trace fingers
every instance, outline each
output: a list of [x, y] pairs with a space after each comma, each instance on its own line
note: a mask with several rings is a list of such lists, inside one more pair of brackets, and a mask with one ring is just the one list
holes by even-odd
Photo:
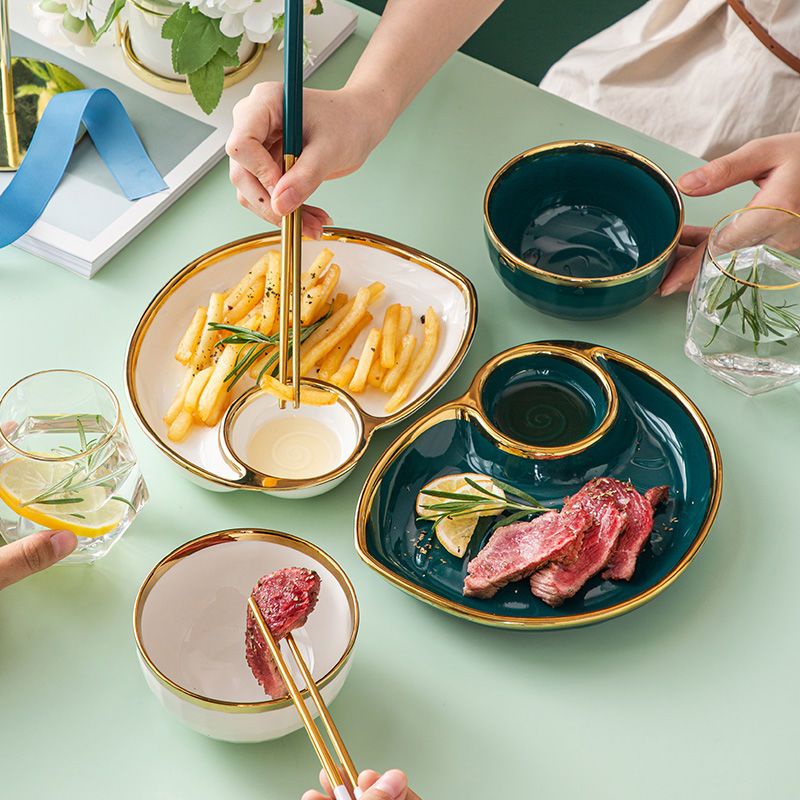
[[335, 153], [330, 148], [330, 139], [314, 140], [307, 144], [293, 166], [278, 181], [272, 194], [272, 208], [276, 214], [283, 216], [298, 208], [335, 170]]
[[782, 145], [776, 136], [752, 141], [729, 154], [713, 160], [707, 164], [685, 174], [678, 179], [678, 187], [684, 193], [693, 196], [706, 196], [749, 180], [757, 180], [774, 168], [781, 162], [783, 155]]
[[256, 179], [269, 195], [281, 177], [281, 170], [268, 149], [271, 144], [282, 135], [282, 99], [281, 84], [273, 83], [266, 83], [255, 86], [248, 97], [236, 104], [233, 111], [233, 125], [231, 133], [226, 144], [226, 154]]
[[32, 574], [43, 570], [70, 554], [77, 546], [77, 537], [72, 533], [65, 530], [41, 531], [0, 548], [0, 590]]
[[678, 291], [690, 289], [694, 279], [700, 269], [706, 245], [701, 244], [691, 250], [685, 255], [677, 260], [672, 269], [662, 283], [659, 292], [662, 297], [668, 296]]
[[[358, 779], [359, 787], [363, 793], [362, 800], [421, 800], [418, 796], [408, 788], [408, 782], [404, 773], [398, 770], [390, 770], [382, 775], [372, 770], [365, 770], [360, 773]], [[306, 791], [300, 800], [332, 800], [334, 796], [332, 787], [323, 769], [320, 773], [320, 782], [326, 794], [312, 790]]]
[[683, 228], [680, 237], [680, 244], [694, 247], [705, 242], [710, 232], [710, 227], [696, 226], [686, 224]]

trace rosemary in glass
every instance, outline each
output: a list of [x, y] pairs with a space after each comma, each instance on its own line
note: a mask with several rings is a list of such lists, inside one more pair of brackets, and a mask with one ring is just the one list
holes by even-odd
[[[751, 268], [743, 282], [734, 281], [725, 274], [715, 278], [707, 294], [706, 306], [709, 314], [722, 314], [715, 326], [711, 337], [706, 346], [710, 346], [732, 313], [736, 312], [740, 319], [742, 336], [749, 330], [753, 340], [754, 353], [758, 351], [761, 340], [771, 334], [779, 338], [774, 340], [778, 345], [787, 346], [785, 338], [800, 333], [800, 313], [794, 310], [798, 305], [785, 300], [778, 305], [765, 301], [761, 286], [761, 268], [757, 249]], [[800, 269], [800, 259], [766, 246], [761, 246], [768, 254], [796, 270]], [[733, 274], [738, 253], [734, 253], [726, 267], [726, 272]], [[728, 293], [723, 292], [728, 286]]]

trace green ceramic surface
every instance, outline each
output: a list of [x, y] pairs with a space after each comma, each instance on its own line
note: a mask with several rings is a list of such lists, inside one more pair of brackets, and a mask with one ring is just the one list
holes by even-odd
[[[577, 455], [551, 460], [536, 460], [510, 455], [499, 448], [472, 418], [445, 420], [420, 433], [395, 457], [383, 472], [366, 527], [366, 549], [386, 568], [408, 581], [467, 609], [523, 621], [540, 621], [577, 616], [575, 624], [594, 621], [590, 615], [633, 601], [665, 580], [703, 533], [714, 512], [715, 481], [712, 454], [695, 419], [682, 402], [667, 389], [638, 370], [616, 361], [613, 356], [596, 359], [611, 376], [619, 394], [619, 411], [611, 430], [596, 444]], [[462, 591], [468, 560], [477, 554], [488, 538], [488, 521], [480, 524], [463, 560], [451, 555], [438, 543], [429, 523], [416, 521], [415, 504], [419, 491], [433, 478], [462, 471], [486, 474], [524, 490], [549, 507], [560, 508], [564, 497], [578, 491], [590, 478], [607, 476], [631, 482], [641, 491], [663, 484], [670, 486], [670, 500], [656, 510], [653, 534], [640, 555], [631, 581], [609, 581], [596, 577], [556, 610], [532, 596], [526, 581], [511, 583], [490, 599], [464, 597]], [[576, 386], [575, 376], [561, 373], [557, 376], [569, 386]]]
[[[683, 213], [673, 185], [634, 154], [597, 143], [565, 143], [523, 157], [504, 170], [489, 191], [486, 203], [486, 238], [490, 258], [503, 283], [527, 304], [552, 316], [574, 319], [593, 319], [612, 316], [637, 305], [653, 293], [674, 261], [677, 245], [676, 236]], [[573, 213], [568, 224], [559, 227], [556, 238], [545, 231], [545, 238], [555, 253], [569, 254], [572, 266], [585, 264], [585, 252], [607, 251], [615, 257], [602, 270], [591, 264], [565, 273], [587, 280], [580, 285], [560, 282], [542, 254], [532, 257], [525, 241], [558, 209], [581, 209]], [[597, 214], [616, 222], [622, 231], [613, 230], [604, 236], [595, 232]], [[534, 266], [533, 270], [513, 261], [493, 241], [490, 231], [513, 256]], [[624, 274], [649, 264], [654, 267], [627, 281]], [[591, 278], [609, 278], [620, 277], [620, 283], [592, 282]], [[556, 277], [556, 281], [537, 273], [538, 269]], [[626, 240], [628, 250], [619, 241]]]

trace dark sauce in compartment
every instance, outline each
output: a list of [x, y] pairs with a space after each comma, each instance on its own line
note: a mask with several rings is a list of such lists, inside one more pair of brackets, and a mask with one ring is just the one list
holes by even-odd
[[529, 380], [510, 385], [500, 392], [494, 404], [493, 422], [497, 428], [512, 439], [530, 445], [554, 447], [566, 445], [578, 441], [590, 433], [593, 420], [592, 410], [585, 398], [575, 390], [562, 384], [546, 380]]

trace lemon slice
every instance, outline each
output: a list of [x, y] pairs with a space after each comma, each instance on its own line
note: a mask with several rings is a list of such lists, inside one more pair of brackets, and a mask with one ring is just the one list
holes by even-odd
[[[424, 486], [417, 497], [416, 506], [417, 517], [429, 519], [439, 515], [423, 507], [443, 501], [442, 499], [426, 495], [426, 491], [432, 490], [441, 492], [472, 495], [479, 494], [477, 490], [468, 484], [465, 480], [468, 478], [500, 499], [505, 499], [505, 493], [488, 476], [476, 473], [457, 473], [436, 478]], [[476, 506], [477, 517], [495, 513], [488, 509], [492, 509], [492, 502], [488, 497], [486, 506]]]
[[479, 519], [477, 515], [467, 515], [455, 517], [447, 517], [441, 520], [436, 527], [436, 535], [439, 541], [448, 552], [457, 557], [463, 557], [469, 544]]
[[82, 537], [97, 537], [107, 534], [118, 526], [126, 511], [126, 504], [117, 499], [108, 499], [106, 491], [100, 486], [87, 487], [78, 494], [54, 495], [52, 499], [68, 498], [79, 501], [62, 504], [25, 504], [68, 476], [73, 469], [70, 465], [58, 462], [36, 462], [25, 459], [13, 459], [0, 466], [0, 499], [15, 513], [46, 528], [67, 529]]

